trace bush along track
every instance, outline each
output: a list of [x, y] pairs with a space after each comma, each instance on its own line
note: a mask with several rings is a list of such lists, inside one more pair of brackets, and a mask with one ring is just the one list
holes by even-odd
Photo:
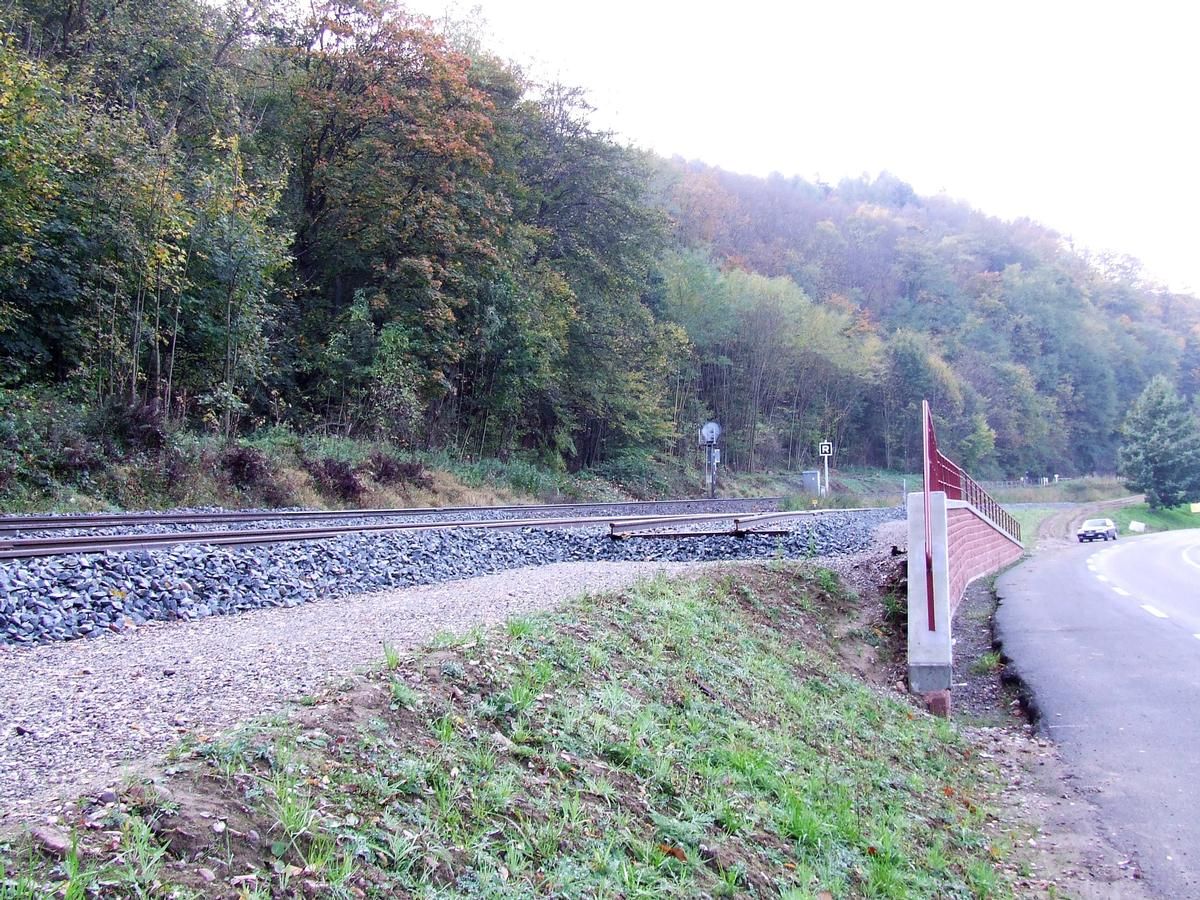
[[14, 900], [58, 891], [69, 896], [618, 897], [782, 896], [792, 898], [1010, 896], [1009, 841], [987, 810], [997, 797], [999, 776], [953, 728], [844, 674], [829, 648], [830, 609], [847, 606], [830, 573], [783, 562], [749, 576], [644, 582], [620, 596], [585, 598], [553, 614], [509, 622], [504, 631], [445, 638], [419, 654], [386, 653], [380, 670], [301, 703], [287, 716], [181, 749], [165, 773], [81, 804], [61, 830], [45, 829], [4, 846], [1, 896]]

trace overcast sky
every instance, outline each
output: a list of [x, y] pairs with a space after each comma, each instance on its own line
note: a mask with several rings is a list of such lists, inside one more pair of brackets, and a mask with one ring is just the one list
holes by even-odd
[[[1094, 250], [1114, 250], [1141, 258], [1148, 276], [1175, 289], [1200, 289], [1200, 177], [1197, 173], [1200, 100], [1200, 18], [1193, 3], [1123, 2], [859, 2], [656, 2], [652, 0], [483, 0], [489, 47], [525, 66], [537, 78], [555, 77], [587, 88], [597, 109], [594, 120], [640, 146], [750, 174], [777, 172], [835, 183], [842, 177], [889, 170], [924, 194], [946, 193], [1001, 218], [1031, 217]], [[410, 0], [412, 10], [436, 15], [445, 9], [445, 0]]]

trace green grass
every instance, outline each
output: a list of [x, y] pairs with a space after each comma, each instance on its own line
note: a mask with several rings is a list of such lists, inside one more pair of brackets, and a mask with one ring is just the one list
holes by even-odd
[[1031, 507], [1009, 508], [1007, 511], [1016, 518], [1020, 526], [1023, 545], [1027, 548], [1033, 548], [1037, 541], [1039, 527], [1041, 522], [1057, 510], [1051, 507], [1035, 506]]
[[384, 640], [383, 644], [384, 660], [384, 666], [387, 671], [393, 671], [398, 668], [402, 658], [401, 653], [390, 643]]
[[804, 491], [801, 471], [788, 471], [753, 473], [725, 473], [719, 492], [720, 497], [780, 496], [784, 498], [784, 508], [790, 510], [825, 508], [855, 508], [902, 505], [905, 490], [920, 490], [921, 476], [868, 467], [848, 466], [830, 472], [833, 491], [825, 497], [816, 497]]
[[920, 490], [923, 476], [919, 473], [910, 473], [865, 467], [848, 466], [839, 469], [833, 473], [832, 479], [836, 487], [840, 485], [847, 491], [867, 495], [887, 495], [899, 498], [907, 491]]
[[802, 491], [800, 473], [790, 473], [790, 480], [782, 484], [783, 506], [785, 510], [891, 507], [904, 505], [906, 491], [921, 490], [921, 478], [920, 474], [910, 474], [866, 467], [845, 467], [831, 472], [832, 491], [821, 498]]
[[[260, 896], [293, 894], [308, 879], [327, 897], [681, 897], [779, 894], [794, 897], [1011, 897], [990, 805], [1002, 786], [953, 728], [843, 672], [823, 637], [830, 608], [850, 602], [830, 571], [780, 564], [745, 580], [649, 581], [618, 597], [585, 599], [558, 613], [515, 620], [504, 630], [439, 641], [434, 663], [416, 656], [368, 676], [351, 711], [338, 693], [298, 712], [304, 721], [246, 728], [176, 764], [207, 809], [227, 808], [239, 836], [254, 827], [262, 841], [232, 840], [212, 885], [187, 880], [152, 830], [133, 825], [116, 855], [96, 834], [87, 831], [87, 884], [125, 872], [111, 896], [236, 895], [228, 879], [253, 871]], [[13, 898], [35, 895], [19, 885], [62, 883], [66, 865], [0, 847]]]
[[979, 674], [988, 674], [996, 671], [1002, 666], [1002, 657], [999, 652], [989, 651], [982, 654], [974, 662], [971, 668], [974, 673]]
[[1147, 524], [1147, 532], [1155, 532], [1181, 529], [1200, 528], [1200, 514], [1192, 513], [1187, 505], [1169, 509], [1152, 510], [1145, 504], [1117, 508], [1111, 512], [1110, 516], [1118, 526], [1119, 532], [1125, 534], [1129, 533], [1129, 523], [1134, 520]]
[[1129, 492], [1119, 480], [1113, 477], [1084, 477], [1043, 485], [1000, 487], [989, 489], [989, 493], [1001, 504], [1022, 503], [1092, 502], [1129, 496]]

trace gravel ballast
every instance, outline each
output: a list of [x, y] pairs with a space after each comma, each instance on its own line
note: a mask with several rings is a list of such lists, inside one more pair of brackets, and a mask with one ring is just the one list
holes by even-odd
[[[772, 498], [722, 499], [712, 500], [642, 501], [524, 506], [470, 507], [376, 510], [317, 510], [300, 508], [247, 509], [189, 508], [152, 512], [112, 514], [123, 519], [119, 524], [87, 525], [88, 520], [105, 521], [105, 514], [61, 517], [63, 521], [74, 520], [70, 526], [54, 527], [55, 516], [27, 515], [3, 516], [5, 535], [16, 538], [28, 538], [70, 535], [97, 535], [164, 534], [333, 525], [376, 524], [384, 522], [431, 523], [525, 519], [564, 516], [591, 516], [601, 520], [652, 515], [771, 512], [778, 510], [778, 501]], [[38, 524], [21, 527], [24, 520]]]
[[163, 549], [11, 560], [0, 564], [0, 645], [68, 640], [137, 627], [152, 621], [194, 620], [270, 607], [287, 607], [356, 594], [479, 576], [539, 564], [574, 562], [696, 562], [777, 557], [800, 558], [859, 552], [869, 545], [875, 526], [903, 517], [898, 509], [831, 512], [789, 521], [790, 535], [778, 536], [660, 538], [642, 537], [617, 542], [596, 530], [545, 530], [499, 531], [466, 528], [441, 531], [391, 532], [344, 536], [336, 539], [241, 547], [186, 545]]

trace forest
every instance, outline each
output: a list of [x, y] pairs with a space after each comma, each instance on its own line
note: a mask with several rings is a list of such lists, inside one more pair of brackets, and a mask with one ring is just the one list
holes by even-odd
[[656, 157], [593, 127], [584, 89], [536, 80], [484, 47], [472, 22], [429, 22], [381, 0], [317, 0], [312, 6], [260, 0], [220, 5], [194, 0], [12, 0], [0, 9], [0, 394], [7, 405], [66, 397], [108, 416], [140, 416], [231, 442], [266, 427], [373, 439], [470, 458], [517, 457], [569, 471], [649, 456], [684, 460], [696, 452], [696, 428], [710, 417], [724, 425], [724, 463], [743, 472], [812, 467], [818, 440], [834, 440], [838, 461], [913, 471], [920, 457], [919, 401], [932, 401], [943, 447], [981, 477], [1113, 472], [1125, 413], [1153, 376], [1164, 375], [1195, 408], [1200, 387], [1200, 302], [1153, 285], [1130, 258], [1092, 257], [1032, 220], [999, 221], [947, 197], [922, 197], [891, 174], [827, 183], [736, 175], [699, 162]]

